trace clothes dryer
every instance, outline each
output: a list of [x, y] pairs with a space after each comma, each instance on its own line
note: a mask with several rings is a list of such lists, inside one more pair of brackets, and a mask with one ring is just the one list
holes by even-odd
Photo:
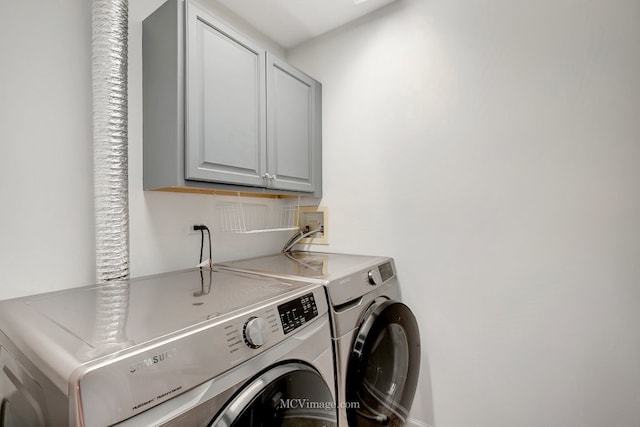
[[196, 269], [99, 286], [85, 287], [0, 302], [0, 427], [77, 426], [302, 426], [336, 426], [334, 374], [327, 301], [324, 288], [318, 284], [245, 274]]
[[218, 264], [219, 268], [284, 278], [312, 281], [324, 285], [327, 292], [332, 328], [332, 336], [336, 368], [336, 384], [338, 399], [339, 425], [355, 427], [359, 426], [402, 425], [406, 422], [416, 389], [420, 366], [420, 337], [416, 319], [409, 307], [402, 302], [393, 258], [384, 257], [299, 251]]

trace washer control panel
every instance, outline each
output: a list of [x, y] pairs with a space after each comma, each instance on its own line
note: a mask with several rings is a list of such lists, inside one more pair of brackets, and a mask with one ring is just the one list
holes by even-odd
[[223, 328], [226, 342], [229, 353], [235, 357], [242, 357], [248, 349], [257, 349], [267, 344], [272, 340], [271, 335], [277, 342], [277, 337], [282, 334], [280, 325], [279, 325], [277, 312], [274, 306], [256, 312], [251, 316], [227, 323]]
[[384, 263], [379, 265], [377, 269], [380, 275], [382, 282], [385, 282], [394, 276], [394, 269], [391, 262], [386, 262]]
[[255, 311], [247, 316], [242, 316], [228, 322], [220, 328], [224, 336], [224, 340], [233, 365], [264, 350], [281, 341], [290, 333], [303, 326], [324, 312], [326, 303], [322, 301], [324, 289], [319, 285], [314, 291], [302, 293], [295, 297], [279, 304], [273, 304]]
[[392, 278], [394, 274], [393, 267], [390, 261], [385, 263], [381, 264], [375, 268], [368, 271], [367, 275], [368, 283], [373, 286], [381, 284]]
[[367, 275], [369, 284], [374, 286], [379, 284], [383, 282], [382, 281], [380, 273], [378, 269], [377, 268], [375, 269], [369, 270]]
[[284, 333], [288, 334], [317, 316], [318, 316], [318, 310], [313, 293], [309, 293], [301, 297], [289, 301], [278, 306], [278, 310]]
[[269, 326], [266, 320], [261, 317], [253, 317], [249, 318], [244, 325], [243, 330], [243, 336], [245, 344], [251, 348], [259, 348], [266, 343], [269, 333]]

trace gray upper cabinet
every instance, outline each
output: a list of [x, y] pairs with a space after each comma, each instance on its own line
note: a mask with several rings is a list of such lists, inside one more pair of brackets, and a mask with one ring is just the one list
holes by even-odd
[[276, 188], [312, 192], [316, 190], [315, 185], [321, 178], [317, 176], [321, 155], [320, 104], [321, 87], [318, 82], [274, 56], [267, 54], [267, 96], [268, 142], [267, 161], [270, 185]]
[[260, 186], [264, 184], [263, 175], [266, 171], [266, 147], [265, 50], [246, 39], [222, 23], [215, 20], [193, 4], [187, 3], [187, 29], [188, 37], [186, 45], [187, 70], [186, 91], [186, 179], [233, 183]]
[[269, 53], [259, 45], [192, 3], [179, 0], [170, 0], [143, 21], [144, 188], [173, 190], [206, 189], [225, 189], [239, 191], [251, 191], [257, 189], [262, 192], [321, 195], [321, 85], [312, 78]]

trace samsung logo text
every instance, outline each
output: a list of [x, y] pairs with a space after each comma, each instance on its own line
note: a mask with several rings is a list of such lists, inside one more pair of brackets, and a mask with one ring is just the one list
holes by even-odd
[[175, 356], [177, 353], [177, 349], [173, 348], [173, 349], [159, 353], [148, 358], [142, 359], [141, 361], [130, 366], [129, 371], [130, 374], [136, 373], [153, 366], [168, 360]]

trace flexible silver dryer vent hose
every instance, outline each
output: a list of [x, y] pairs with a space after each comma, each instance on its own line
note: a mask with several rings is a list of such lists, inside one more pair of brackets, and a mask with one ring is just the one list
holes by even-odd
[[96, 280], [100, 286], [97, 293], [96, 309], [95, 340], [98, 345], [96, 351], [126, 345], [125, 329], [129, 303], [129, 219], [128, 196], [128, 100], [127, 92], [128, 0], [94, 0], [92, 14], [92, 76], [93, 98], [94, 188], [96, 271]]
[[92, 72], [93, 100], [94, 176], [96, 260], [96, 275], [98, 283], [128, 278], [129, 272], [128, 182], [127, 73], [128, 2], [124, 0], [93, 0]]

